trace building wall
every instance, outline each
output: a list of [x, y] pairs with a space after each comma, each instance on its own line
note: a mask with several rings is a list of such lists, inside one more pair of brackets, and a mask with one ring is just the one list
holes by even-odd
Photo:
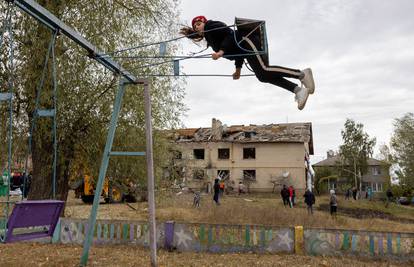
[[[282, 175], [285, 172], [289, 172], [290, 176], [287, 180], [288, 185], [293, 185], [295, 188], [304, 190], [306, 186], [304, 156], [305, 158], [305, 147], [303, 143], [230, 143], [218, 142], [200, 143], [191, 142], [187, 143], [177, 143], [182, 153], [182, 158], [179, 163], [185, 167], [184, 175], [186, 179], [187, 184], [192, 187], [203, 187], [208, 183], [212, 183], [217, 176], [219, 170], [230, 170], [230, 179], [236, 186], [243, 178], [243, 170], [256, 170], [256, 182], [251, 184], [251, 189], [257, 191], [272, 191], [273, 185], [270, 181], [272, 177], [275, 178]], [[255, 148], [255, 159], [243, 159], [243, 148]], [[218, 151], [221, 147], [230, 149], [230, 154], [229, 159], [218, 159]], [[205, 178], [201, 180], [197, 179], [193, 179], [193, 172], [196, 168], [205, 170]], [[194, 158], [193, 149], [205, 149], [204, 160]]]
[[[388, 183], [390, 182], [390, 178], [389, 171], [387, 166], [383, 166], [376, 165], [372, 166], [369, 166], [368, 169], [368, 173], [363, 176], [363, 181], [366, 182], [375, 182]], [[375, 169], [380, 170], [379, 172], [374, 170]]]
[[363, 181], [366, 185], [371, 187], [372, 188], [374, 192], [381, 192], [385, 191], [385, 187], [390, 183], [389, 166], [372, 165], [368, 167], [367, 175], [366, 173], [363, 177]]
[[[385, 165], [369, 165], [368, 168], [367, 173], [362, 176], [362, 191], [366, 193], [368, 185], [375, 192], [384, 192], [388, 184], [390, 184], [389, 166]], [[340, 188], [337, 188], [338, 182], [335, 178], [325, 182], [319, 187], [322, 192], [327, 192], [331, 189], [335, 189], [340, 191]], [[332, 170], [332, 174], [337, 172], [336, 166], [314, 166], [316, 174], [318, 173], [320, 168], [328, 168]], [[341, 178], [339, 183], [346, 183], [346, 178]], [[353, 185], [353, 178], [350, 182], [351, 185]]]

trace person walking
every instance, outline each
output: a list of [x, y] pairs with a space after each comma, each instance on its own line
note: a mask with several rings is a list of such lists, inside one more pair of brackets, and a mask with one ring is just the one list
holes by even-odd
[[304, 200], [307, 205], [307, 208], [308, 214], [313, 214], [313, 206], [315, 203], [315, 197], [313, 193], [308, 189], [305, 191], [304, 198], [306, 200]]
[[332, 188], [330, 191], [330, 213], [333, 218], [336, 219], [337, 211], [337, 206], [338, 204], [337, 197], [334, 190]]
[[242, 181], [240, 181], [238, 187], [238, 193], [239, 195], [245, 193], [245, 187]]
[[345, 200], [349, 200], [351, 195], [351, 188], [348, 188], [346, 191], [345, 196]]
[[283, 187], [281, 191], [281, 195], [283, 202], [285, 208], [288, 204], [289, 206], [289, 193], [288, 189], [286, 185], [283, 185]]
[[352, 191], [352, 195], [354, 200], [357, 200], [357, 195], [358, 191], [356, 187], [354, 187]]
[[290, 208], [293, 208], [293, 197], [294, 193], [293, 186], [289, 186], [288, 190], [289, 194], [289, 202]]
[[219, 200], [220, 188], [219, 179], [217, 178], [215, 179], [214, 188], [214, 193], [213, 200], [215, 201], [216, 205], [220, 205]]
[[371, 187], [368, 187], [367, 190], [367, 197], [369, 201], [372, 201], [373, 197], [373, 191]]
[[220, 196], [222, 197], [224, 194], [225, 188], [225, 184], [223, 180], [221, 180], [219, 184], [220, 186]]
[[[315, 89], [315, 85], [311, 68], [302, 70], [289, 68], [278, 66], [269, 66], [268, 63], [264, 63], [262, 57], [257, 50], [260, 45], [260, 37], [253, 34], [249, 36], [242, 36], [239, 32], [232, 29], [224, 23], [220, 21], [209, 20], [204, 16], [198, 16], [193, 18], [192, 23], [192, 27], [186, 26], [180, 29], [180, 33], [193, 41], [198, 42], [205, 39], [207, 43], [207, 47], [211, 47], [214, 52], [211, 56], [214, 61], [222, 57], [235, 61], [235, 71], [232, 76], [234, 80], [239, 80], [244, 59], [246, 59], [258, 80], [262, 82], [272, 84], [287, 90], [294, 94], [299, 110], [303, 110], [309, 95], [314, 93]], [[304, 85], [300, 87], [299, 85], [285, 78], [291, 78], [296, 79]]]
[[386, 192], [386, 207], [388, 207], [389, 203], [391, 203], [393, 199], [393, 194], [391, 188], [388, 188]]

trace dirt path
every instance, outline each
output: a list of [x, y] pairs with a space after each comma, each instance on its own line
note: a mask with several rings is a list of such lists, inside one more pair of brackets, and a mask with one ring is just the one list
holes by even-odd
[[[358, 266], [375, 267], [390, 266], [401, 267], [414, 266], [414, 262], [369, 261], [365, 259], [360, 259], [353, 257], [346, 258], [330, 257], [316, 257], [293, 255], [246, 254], [220, 254], [198, 253], [186, 253], [168, 252], [160, 249], [157, 260], [160, 266], [182, 267], [201, 266], [212, 266], [241, 267], [264, 266], [315, 267], [313, 266], [330, 267]], [[17, 243], [13, 244], [0, 244], [0, 266], [16, 267], [27, 266], [45, 266], [49, 267], [60, 266], [64, 267], [71, 266], [79, 266], [79, 264], [82, 247], [78, 246], [59, 245], [32, 243]], [[105, 266], [109, 267], [116, 266], [124, 267], [131, 266], [150, 266], [149, 251], [140, 247], [126, 246], [106, 246], [104, 247], [93, 247], [90, 253], [88, 266]]]

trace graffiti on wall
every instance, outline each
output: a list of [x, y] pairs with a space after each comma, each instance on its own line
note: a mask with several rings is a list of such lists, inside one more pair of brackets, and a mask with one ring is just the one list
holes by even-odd
[[[304, 250], [308, 255], [343, 255], [349, 253], [363, 256], [388, 257], [397, 257], [403, 259], [414, 259], [414, 234], [373, 232], [342, 230], [310, 229], [295, 232], [295, 228], [281, 228], [269, 226], [247, 225], [222, 225], [200, 224], [182, 224], [171, 222], [157, 224], [157, 246], [169, 249], [175, 248], [180, 251], [212, 252], [216, 253], [235, 252], [300, 253]], [[127, 221], [98, 220], [93, 235], [95, 244], [133, 244], [143, 246], [149, 246], [149, 227], [145, 222]], [[57, 242], [68, 244], [82, 244], [87, 234], [88, 227], [88, 221], [80, 219], [61, 218], [53, 238]]]
[[294, 246], [294, 236], [293, 229], [289, 228], [282, 229], [262, 226], [238, 225], [217, 225], [175, 224], [174, 229], [174, 237], [173, 246], [182, 251], [197, 251], [222, 252], [244, 252], [248, 251], [265, 252], [293, 252]]
[[[130, 243], [145, 246], [149, 246], [149, 229], [148, 224], [135, 222], [123, 221], [97, 221], [94, 231], [94, 243], [99, 244]], [[60, 242], [66, 244], [81, 244], [83, 243], [88, 230], [88, 220], [74, 220], [62, 218], [59, 225], [60, 233]], [[164, 227], [157, 227], [157, 243], [162, 245], [164, 238]]]
[[351, 253], [368, 256], [395, 255], [400, 255], [409, 256], [414, 254], [414, 235], [395, 233], [366, 232], [360, 231], [331, 231], [310, 229], [305, 231], [304, 235], [305, 241], [305, 248], [307, 253], [313, 255], [340, 255], [346, 253]]

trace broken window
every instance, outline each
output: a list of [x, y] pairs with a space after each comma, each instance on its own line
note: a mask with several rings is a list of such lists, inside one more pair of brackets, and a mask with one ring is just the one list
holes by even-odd
[[230, 175], [230, 171], [228, 170], [217, 170], [217, 176], [218, 176], [223, 180], [229, 179]]
[[255, 159], [255, 148], [244, 148], [243, 151], [243, 159]]
[[205, 150], [203, 149], [195, 149], [193, 150], [194, 158], [197, 159], [204, 159]]
[[243, 170], [243, 180], [251, 181], [255, 181], [256, 179], [256, 170]]
[[218, 149], [218, 158], [221, 159], [229, 159], [230, 155], [230, 149], [226, 148], [221, 148], [223, 149]]
[[250, 132], [246, 131], [245, 133], [244, 131], [244, 137], [247, 138], [251, 138], [256, 135], [256, 132]]
[[193, 171], [193, 179], [197, 179], [200, 180], [204, 179], [204, 170], [202, 169], [197, 169]]

